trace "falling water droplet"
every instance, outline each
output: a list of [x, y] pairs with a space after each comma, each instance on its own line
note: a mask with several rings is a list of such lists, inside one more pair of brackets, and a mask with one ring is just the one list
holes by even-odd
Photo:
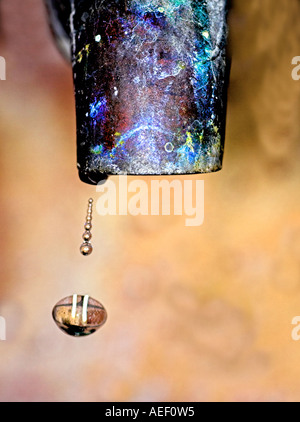
[[80, 251], [82, 255], [86, 256], [91, 254], [93, 250], [93, 249], [92, 245], [88, 242], [84, 242], [80, 247]]
[[59, 301], [54, 307], [52, 312], [53, 318], [59, 328], [69, 335], [76, 337], [90, 335], [96, 331], [106, 322], [107, 316], [107, 312], [101, 303], [87, 295], [80, 295], [74, 294]]

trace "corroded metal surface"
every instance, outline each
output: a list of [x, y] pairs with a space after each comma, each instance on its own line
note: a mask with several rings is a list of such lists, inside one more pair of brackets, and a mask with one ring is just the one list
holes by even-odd
[[76, 101], [78, 162], [80, 179], [93, 184], [111, 174], [128, 174], [139, 175], [158, 174], [162, 175], [204, 173], [220, 170], [222, 166], [225, 126], [228, 61], [226, 53], [227, 27], [226, 20], [227, 0], [204, 0], [194, 1], [170, 0], [88, 1], [50, 1], [58, 39], [61, 33], [70, 37]]

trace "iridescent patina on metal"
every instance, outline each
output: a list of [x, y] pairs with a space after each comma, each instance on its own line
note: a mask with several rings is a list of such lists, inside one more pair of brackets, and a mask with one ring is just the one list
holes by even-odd
[[119, 1], [85, 0], [62, 1], [48, 0], [49, 5], [56, 10], [55, 20], [62, 23], [59, 30], [70, 38], [76, 102], [78, 167], [81, 180], [94, 184], [112, 174], [155, 175], [188, 174], [213, 172], [222, 169], [225, 128], [229, 60], [226, 53], [227, 37], [227, 0], [137, 0]]

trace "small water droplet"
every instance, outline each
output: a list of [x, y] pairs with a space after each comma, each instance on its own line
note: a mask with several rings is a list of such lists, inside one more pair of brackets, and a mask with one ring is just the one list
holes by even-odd
[[84, 242], [80, 247], [80, 251], [82, 255], [86, 256], [91, 254], [93, 250], [93, 249], [92, 245], [88, 242]]
[[106, 321], [107, 317], [107, 313], [104, 307], [101, 303], [87, 295], [80, 295], [74, 294], [59, 301], [54, 307], [52, 313], [53, 318], [58, 327], [66, 333], [76, 337], [90, 335], [99, 329]]

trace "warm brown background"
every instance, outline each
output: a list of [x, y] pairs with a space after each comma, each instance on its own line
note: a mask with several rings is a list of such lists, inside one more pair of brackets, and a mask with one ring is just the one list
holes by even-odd
[[[42, 3], [38, 0], [1, 0], [1, 54], [7, 60], [7, 81], [0, 81], [1, 274], [0, 295], [0, 314], [7, 320], [7, 341], [0, 341], [0, 401], [273, 401], [298, 401], [300, 397], [300, 343], [291, 339], [292, 318], [300, 313], [300, 174], [299, 113], [300, 83], [291, 79], [291, 59], [300, 53], [300, 2], [296, 0], [236, 0], [230, 20], [233, 59], [224, 168], [220, 173], [201, 177], [205, 182], [205, 224], [198, 228], [186, 228], [181, 217], [95, 217], [93, 231], [94, 254], [84, 258], [78, 253], [88, 197], [97, 198], [95, 188], [79, 182], [76, 165], [75, 126], [71, 69], [60, 56], [50, 38]], [[104, 303], [109, 313], [107, 324], [98, 332], [88, 338], [75, 339], [64, 334], [55, 326], [51, 316], [52, 306], [60, 299], [75, 292], [89, 294]]]

